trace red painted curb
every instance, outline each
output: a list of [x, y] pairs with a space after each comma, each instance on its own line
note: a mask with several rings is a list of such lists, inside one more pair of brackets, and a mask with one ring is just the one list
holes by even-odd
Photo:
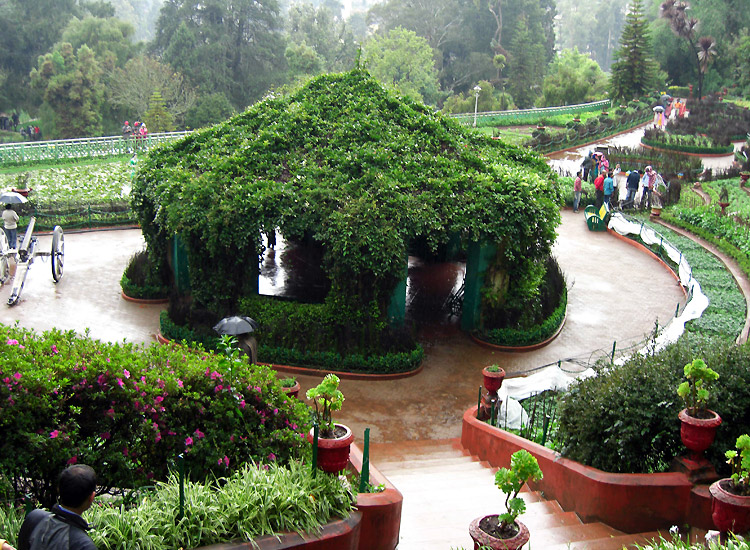
[[493, 344], [480, 339], [472, 334], [470, 334], [471, 339], [482, 346], [500, 351], [515, 352], [523, 353], [533, 351], [545, 347], [559, 336], [565, 324], [568, 315], [565, 315], [561, 323], [553, 335], [547, 339], [541, 342], [527, 346], [505, 346]]
[[121, 295], [124, 300], [131, 302], [146, 305], [150, 305], [165, 304], [169, 302], [169, 298], [153, 299], [144, 299], [134, 298], [127, 295], [121, 290]]
[[461, 440], [463, 447], [476, 456], [495, 467], [507, 467], [514, 452], [523, 448], [535, 456], [544, 475], [542, 481], [531, 484], [531, 488], [543, 492], [546, 498], [557, 500], [565, 511], [574, 511], [586, 523], [600, 521], [626, 533], [638, 533], [668, 528], [672, 525], [682, 525], [686, 523], [704, 529], [714, 528], [703, 490], [704, 486], [693, 486], [683, 472], [672, 472], [645, 474], [626, 474], [610, 473], [586, 466], [564, 457], [552, 450], [476, 419], [477, 406], [464, 412]]

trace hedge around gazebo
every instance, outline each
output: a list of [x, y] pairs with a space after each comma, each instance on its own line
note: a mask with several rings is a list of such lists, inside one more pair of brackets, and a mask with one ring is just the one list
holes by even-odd
[[433, 250], [459, 235], [464, 249], [476, 247], [484, 262], [481, 289], [475, 289], [483, 311], [499, 308], [533, 309], [558, 224], [561, 200], [556, 178], [541, 156], [525, 149], [479, 135], [428, 107], [385, 89], [362, 68], [345, 73], [318, 76], [288, 95], [270, 96], [225, 122], [155, 149], [140, 166], [133, 183], [132, 200], [152, 258], [168, 273], [172, 268], [171, 286], [182, 286], [173, 248], [175, 234], [187, 255], [189, 288], [193, 306], [220, 316], [237, 313], [239, 301], [256, 293], [259, 259], [263, 252], [263, 235], [277, 229], [286, 239], [313, 242], [323, 249], [323, 264], [332, 284], [326, 301], [328, 323], [347, 328], [334, 335], [339, 352], [366, 352], [379, 346], [390, 302], [405, 276], [408, 249], [417, 239]]

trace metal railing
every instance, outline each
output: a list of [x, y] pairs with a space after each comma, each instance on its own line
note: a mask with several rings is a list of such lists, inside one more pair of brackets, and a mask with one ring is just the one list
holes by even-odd
[[[546, 115], [574, 114], [575, 113], [609, 107], [612, 101], [608, 100], [601, 100], [593, 102], [573, 105], [538, 108], [482, 112], [476, 114], [477, 119], [488, 118], [508, 119], [538, 117]], [[458, 114], [450, 114], [451, 117], [459, 119], [469, 119], [473, 122], [475, 115], [474, 113], [462, 113]]]
[[176, 132], [153, 133], [143, 137], [131, 137], [113, 136], [30, 142], [9, 143], [0, 145], [0, 166], [21, 164], [45, 161], [59, 161], [65, 159], [104, 158], [113, 156], [130, 154], [134, 152], [147, 151], [160, 144], [180, 138], [190, 133], [186, 131]]

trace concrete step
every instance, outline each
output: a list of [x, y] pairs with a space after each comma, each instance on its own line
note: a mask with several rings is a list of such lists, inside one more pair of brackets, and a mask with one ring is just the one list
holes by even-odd
[[666, 540], [672, 540], [668, 532], [659, 533], [661, 532], [654, 531], [654, 532], [635, 534], [625, 534], [617, 536], [612, 536], [598, 539], [577, 541], [547, 547], [545, 550], [618, 550], [636, 548], [636, 545], [643, 546], [659, 540], [661, 536]]
[[[558, 545], [566, 545], [569, 543], [602, 539], [608, 539], [612, 537], [618, 537], [623, 535], [623, 533], [604, 524], [600, 523], [593, 523], [583, 524], [581, 523], [577, 525], [569, 525], [558, 527], [535, 529], [528, 523], [531, 534], [531, 543], [533, 548], [542, 548], [546, 549]], [[520, 519], [524, 522], [526, 518], [524, 514]]]

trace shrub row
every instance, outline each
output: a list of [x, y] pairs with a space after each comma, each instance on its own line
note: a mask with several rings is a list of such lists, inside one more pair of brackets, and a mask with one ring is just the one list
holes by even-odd
[[734, 150], [732, 145], [723, 146], [719, 145], [713, 146], [705, 146], [682, 143], [672, 143], [664, 141], [642, 138], [641, 143], [648, 146], [660, 149], [685, 153], [700, 154], [731, 154]]
[[710, 407], [720, 414], [723, 420], [715, 442], [706, 454], [721, 474], [727, 474], [724, 451], [733, 448], [737, 437], [750, 431], [750, 350], [749, 344], [738, 346], [721, 339], [694, 339], [687, 333], [676, 343], [653, 355], [636, 354], [621, 366], [602, 363], [596, 365], [597, 376], [578, 381], [560, 399], [557, 410], [559, 451], [569, 458], [609, 472], [638, 473], [665, 471], [672, 458], [687, 453], [680, 441], [680, 425], [677, 416], [683, 405], [676, 392], [677, 385], [683, 380], [683, 366], [698, 356], [721, 375], [711, 392], [713, 398]]
[[274, 364], [302, 366], [320, 369], [318, 370], [384, 374], [410, 372], [418, 368], [424, 357], [424, 352], [422, 347], [418, 345], [412, 351], [374, 355], [354, 354], [342, 355], [336, 352], [316, 352], [304, 351], [293, 348], [278, 348], [259, 344], [258, 355], [260, 361]]
[[564, 288], [559, 304], [550, 316], [541, 323], [534, 326], [529, 329], [525, 330], [513, 328], [498, 328], [476, 333], [476, 335], [479, 339], [495, 345], [506, 346], [527, 346], [539, 343], [544, 341], [551, 337], [559, 328], [562, 324], [565, 318], [567, 303], [567, 289]]
[[309, 410], [302, 402], [287, 400], [272, 369], [248, 365], [237, 357], [219, 356], [199, 350], [193, 352], [177, 346], [137, 346], [129, 343], [111, 344], [54, 329], [39, 335], [30, 330], [0, 325], [0, 350], [4, 358], [0, 368], [0, 469], [5, 480], [22, 494], [28, 492], [47, 507], [55, 502], [55, 478], [64, 465], [79, 462], [97, 465], [101, 479], [111, 487], [127, 488], [165, 479], [170, 466], [180, 453], [184, 455], [187, 473], [198, 480], [212, 474], [225, 475], [247, 461], [287, 461], [305, 450], [302, 434], [309, 423]]

